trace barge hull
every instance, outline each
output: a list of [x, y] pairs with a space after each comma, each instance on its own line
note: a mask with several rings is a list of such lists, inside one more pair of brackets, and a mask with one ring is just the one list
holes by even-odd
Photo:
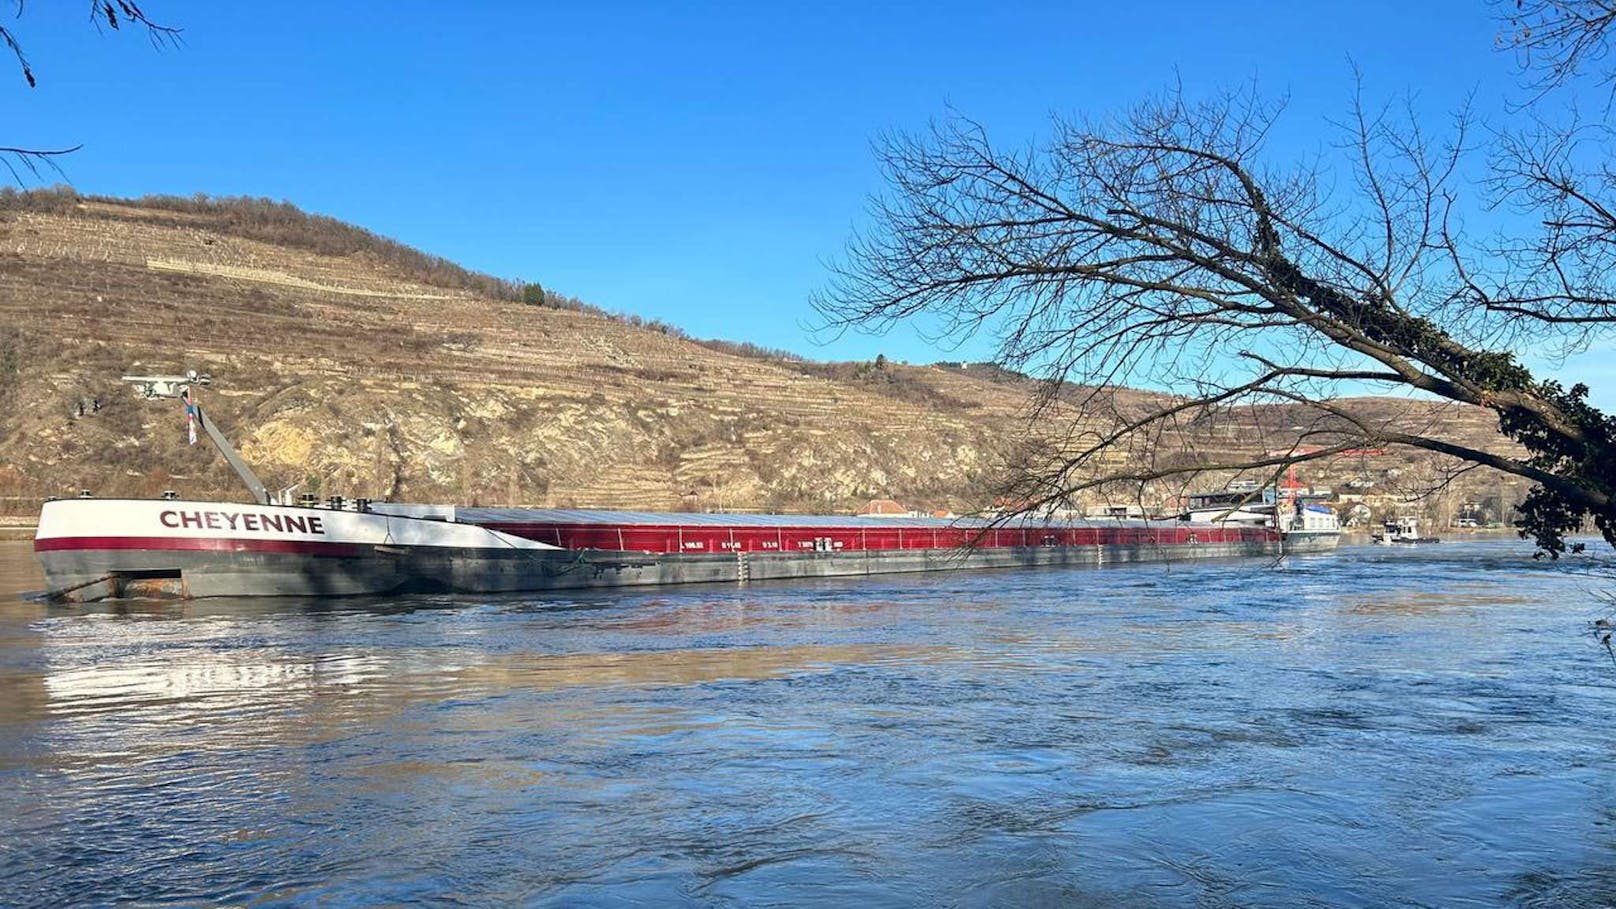
[[1286, 555], [1323, 554], [1335, 552], [1340, 543], [1340, 533], [1323, 533], [1289, 532], [1283, 535], [1283, 550]]
[[1088, 547], [1009, 547], [986, 550], [921, 550], [824, 553], [675, 554], [611, 551], [423, 550], [337, 555], [281, 553], [75, 549], [37, 553], [53, 589], [66, 592], [59, 598], [80, 602], [119, 597], [338, 596], [416, 592], [495, 593], [700, 583], [721, 583], [968, 570], [1047, 567], [1088, 568], [1130, 563], [1280, 555], [1277, 542], [1249, 542], [1166, 546], [1150, 544], [1101, 545]]
[[[172, 501], [80, 499], [46, 503], [34, 546], [54, 599], [73, 601], [144, 597], [307, 596], [381, 595], [404, 592], [496, 593], [698, 583], [721, 583], [1003, 568], [1080, 567], [1211, 558], [1278, 557], [1286, 547], [1276, 531], [1177, 524], [1032, 525], [998, 528], [918, 521], [845, 527], [846, 518], [808, 517], [761, 527], [737, 527], [690, 519], [688, 525], [613, 524], [615, 513], [599, 513], [594, 524], [517, 522], [471, 523], [435, 506], [370, 512]], [[589, 545], [593, 540], [637, 538], [643, 547]], [[874, 545], [885, 535], [896, 548]]]

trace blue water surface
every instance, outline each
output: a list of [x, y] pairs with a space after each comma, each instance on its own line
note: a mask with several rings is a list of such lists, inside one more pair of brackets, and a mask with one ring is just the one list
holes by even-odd
[[[1616, 904], [1616, 664], [1589, 632], [1616, 587], [1616, 566], [1602, 554], [1540, 564], [1518, 540], [1402, 548], [1348, 547], [1333, 556], [1092, 570], [1021, 571], [519, 597], [232, 601], [59, 608], [0, 593], [0, 906], [86, 905], [957, 906], [1604, 906]], [[0, 548], [0, 575], [28, 576], [27, 547]]]

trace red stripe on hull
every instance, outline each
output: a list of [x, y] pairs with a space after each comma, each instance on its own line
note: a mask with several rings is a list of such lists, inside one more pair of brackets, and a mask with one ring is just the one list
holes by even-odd
[[996, 528], [857, 526], [812, 527], [764, 526], [569, 524], [487, 522], [483, 527], [573, 550], [588, 549], [637, 551], [656, 553], [709, 553], [830, 551], [847, 552], [968, 548], [985, 549], [1020, 547], [1078, 547], [1108, 545], [1180, 545], [1278, 541], [1278, 536], [1272, 529], [1252, 527], [1189, 527], [1167, 524], [1157, 527], [1057, 527]]
[[98, 536], [38, 538], [33, 543], [36, 552], [67, 550], [146, 550], [169, 551], [248, 552], [336, 556], [359, 556], [371, 547], [362, 544], [318, 541], [160, 537]]
[[[607, 525], [567, 525], [495, 524], [482, 526], [569, 549], [699, 554], [704, 553], [829, 551], [845, 552], [975, 548], [1049, 547], [1056, 548], [1108, 545], [1153, 545], [1186, 546], [1211, 543], [1264, 542], [1278, 539], [1271, 530], [1255, 528], [1108, 528], [988, 530], [905, 528], [902, 534], [891, 528], [800, 528], [622, 527]], [[36, 538], [35, 552], [66, 550], [127, 550], [277, 553], [340, 557], [366, 555], [372, 548], [367, 544], [319, 541], [216, 538], [100, 536]]]

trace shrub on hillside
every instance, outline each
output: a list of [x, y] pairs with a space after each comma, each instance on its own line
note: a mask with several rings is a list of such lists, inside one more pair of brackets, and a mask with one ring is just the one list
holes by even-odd
[[736, 356], [768, 361], [782, 361], [794, 363], [806, 362], [805, 358], [786, 350], [767, 347], [747, 342], [737, 342], [718, 339], [690, 339], [695, 343], [712, 350]]
[[938, 390], [926, 382], [920, 369], [893, 365], [882, 356], [873, 362], [858, 361], [822, 363], [803, 361], [797, 365], [803, 372], [838, 382], [860, 385], [882, 394], [905, 401], [954, 409], [969, 408], [967, 403]]

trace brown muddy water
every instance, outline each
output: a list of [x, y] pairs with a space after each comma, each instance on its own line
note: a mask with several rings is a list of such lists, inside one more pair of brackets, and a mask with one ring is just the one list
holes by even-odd
[[26, 545], [0, 545], [0, 905], [664, 905], [1607, 906], [1616, 900], [1616, 666], [1587, 633], [1616, 584], [1608, 558], [1534, 564], [1524, 543], [1495, 540], [1409, 549], [1354, 547], [1324, 558], [1093, 570], [1006, 572], [537, 597], [234, 601], [53, 608], [17, 593], [41, 587]]

